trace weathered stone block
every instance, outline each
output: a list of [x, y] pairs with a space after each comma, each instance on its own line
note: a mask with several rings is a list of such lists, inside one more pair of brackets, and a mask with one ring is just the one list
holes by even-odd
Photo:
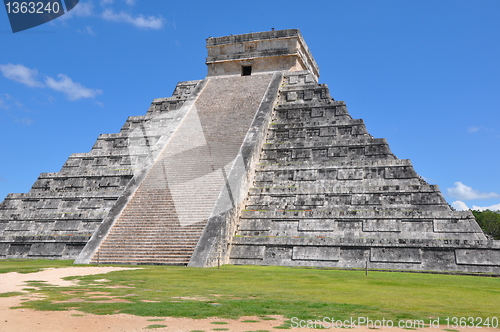
[[433, 221], [434, 225], [434, 232], [449, 233], [469, 233], [472, 231], [481, 233], [481, 230], [478, 226], [476, 229], [476, 222], [472, 223], [468, 220], [444, 219], [437, 219]]
[[319, 130], [319, 136], [324, 137], [332, 137], [337, 136], [337, 128], [335, 127], [320, 127]]
[[83, 244], [66, 244], [66, 246], [63, 252], [62, 253], [62, 258], [69, 259], [73, 258], [79, 256], [77, 255], [81, 252], [85, 245]]
[[350, 220], [340, 220], [338, 221], [337, 222], [337, 228], [338, 230], [343, 232], [350, 231], [362, 231], [362, 221], [360, 220], [348, 221]]
[[264, 259], [265, 246], [250, 246], [238, 245], [233, 247], [231, 253], [230, 258], [233, 259]]
[[299, 221], [298, 230], [301, 231], [333, 231], [337, 229], [335, 220], [327, 220], [305, 219]]
[[338, 261], [340, 258], [340, 247], [329, 247], [325, 246], [315, 247], [300, 247], [296, 246], [293, 247], [292, 260], [301, 260], [324, 261]]
[[289, 160], [292, 154], [292, 151], [288, 149], [278, 149], [280, 150], [276, 150], [276, 156], [277, 157], [273, 158], [281, 161], [285, 161]]
[[11, 243], [9, 247], [7, 255], [13, 257], [22, 257], [27, 256], [30, 251], [31, 245], [32, 244], [15, 243]]
[[315, 118], [324, 117], [325, 113], [325, 110], [320, 108], [314, 108], [312, 109], [311, 110], [310, 117], [313, 118]]
[[0, 256], [5, 256], [7, 255], [9, 250], [10, 244], [6, 243], [0, 243]]
[[328, 159], [328, 149], [324, 148], [326, 149], [312, 149], [312, 158], [315, 160], [323, 160]]
[[307, 159], [312, 158], [312, 150], [310, 149], [293, 149], [292, 152], [292, 158], [295, 159]]
[[241, 231], [269, 231], [270, 229], [271, 222], [272, 221], [263, 219], [264, 220], [243, 220], [237, 228]]
[[[352, 127], [352, 135], [363, 135], [368, 134], [368, 133], [364, 124], [360, 124]], [[390, 152], [390, 151], [387, 145], [384, 147], [386, 148], [382, 148], [382, 150]], [[380, 154], [382, 153], [378, 153], [376, 154]], [[367, 154], [368, 156], [368, 153]]]
[[79, 167], [81, 162], [81, 160], [76, 158], [72, 158], [70, 157], [66, 162], [63, 167]]
[[433, 225], [433, 221], [431, 220], [421, 220], [415, 219], [417, 220], [402, 220], [402, 231], [406, 234], [412, 233], [417, 234], [421, 237], [425, 237], [426, 234], [431, 234], [434, 232]]
[[352, 126], [339, 126], [337, 129], [338, 135], [343, 136], [351, 136], [352, 134]]
[[295, 173], [296, 172], [292, 169], [288, 170], [279, 170], [274, 172], [274, 176], [276, 180], [283, 181], [293, 180]]
[[348, 169], [339, 169], [337, 172], [337, 179], [340, 180], [360, 180], [364, 178], [364, 170], [362, 169], [355, 169], [352, 168]]
[[347, 157], [351, 159], [361, 159], [365, 154], [365, 147], [349, 147]]
[[81, 223], [81, 221], [75, 220], [59, 220], [57, 221], [56, 221], [53, 227], [54, 232], [55, 231], [76, 231], [78, 230]]
[[295, 181], [316, 181], [318, 177], [318, 170], [296, 170], [295, 172], [294, 170], [293, 179]]
[[28, 231], [32, 228], [33, 224], [32, 222], [28, 221], [11, 221], [8, 225], [5, 230], [8, 231]]
[[370, 261], [373, 262], [403, 263], [422, 263], [421, 249], [417, 248], [398, 248], [394, 247], [382, 248], [373, 248], [373, 246], [370, 250]]
[[348, 148], [346, 147], [330, 147], [332, 148], [328, 148], [328, 156], [331, 157], [346, 157], [348, 152]]
[[386, 155], [391, 153], [389, 148], [388, 145], [367, 145], [365, 148], [365, 155], [369, 156], [374, 155]]
[[291, 129], [290, 128], [288, 137], [292, 139], [301, 138], [305, 138], [306, 136], [306, 134], [304, 130], [302, 129]]
[[318, 180], [336, 180], [337, 178], [337, 170], [335, 169], [319, 169], [318, 172]]
[[433, 205], [446, 204], [443, 197], [436, 192], [432, 193], [415, 193], [411, 195], [411, 200], [412, 204], [418, 204]]
[[401, 193], [396, 193], [398, 194], [394, 194], [386, 195], [382, 196], [382, 204], [387, 205], [399, 205], [410, 204], [411, 202], [411, 194]]
[[457, 264], [482, 265], [500, 266], [500, 250], [473, 249], [455, 249], [456, 261]]
[[50, 256], [55, 257], [62, 256], [64, 250], [67, 244], [63, 243], [34, 243], [31, 247], [29, 251], [29, 256]]
[[[298, 109], [291, 109], [293, 110], [288, 110], [287, 115], [287, 119], [300, 119], [302, 110]], [[294, 92], [293, 91], [292, 96], [294, 95], [296, 98], [296, 93]]]
[[282, 265], [289, 265], [292, 259], [292, 248], [290, 247], [284, 247], [275, 246], [271, 247], [267, 247], [265, 251], [265, 255], [264, 259], [271, 264]]
[[341, 205], [349, 205], [353, 204], [352, 201], [353, 196], [349, 195], [325, 194], [325, 201], [324, 205], [332, 206]]
[[363, 223], [363, 231], [366, 232], [401, 232], [402, 230], [401, 220], [393, 220], [375, 219], [372, 219], [368, 220], [364, 220]]
[[289, 139], [290, 138], [288, 130], [270, 130], [269, 133], [271, 139], [275, 139], [278, 141], [285, 141]]
[[416, 174], [412, 166], [404, 166], [402, 167], [386, 167], [385, 170], [385, 178], [390, 179], [398, 179], [411, 178], [416, 177]]
[[305, 137], [307, 138], [311, 138], [316, 137], [320, 135], [320, 129], [314, 128], [307, 128], [305, 132]]

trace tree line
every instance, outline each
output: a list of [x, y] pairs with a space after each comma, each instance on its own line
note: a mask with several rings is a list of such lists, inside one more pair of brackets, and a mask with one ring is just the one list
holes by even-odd
[[486, 210], [484, 211], [472, 210], [473, 215], [481, 228], [482, 228], [483, 232], [492, 237], [496, 240], [500, 240], [500, 211], [494, 211]]

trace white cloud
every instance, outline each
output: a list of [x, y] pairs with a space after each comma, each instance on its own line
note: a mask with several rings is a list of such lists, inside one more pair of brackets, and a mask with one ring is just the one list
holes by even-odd
[[3, 96], [0, 96], [0, 109], [6, 109], [7, 113], [15, 122], [20, 123], [24, 125], [30, 125], [35, 121], [30, 118], [21, 118], [17, 117], [23, 112], [31, 112], [24, 107], [23, 103], [17, 100], [13, 97], [8, 94], [3, 94]]
[[463, 202], [461, 201], [456, 201], [451, 204], [452, 207], [459, 211], [462, 211], [469, 210], [468, 206]]
[[[140, 14], [134, 16], [124, 12], [116, 12], [112, 9], [108, 8], [115, 4], [115, 0], [100, 0], [100, 5], [105, 10], [101, 13], [97, 13], [94, 9], [93, 2], [80, 3], [72, 10], [65, 15], [61, 16], [61, 20], [67, 20], [76, 16], [84, 17], [91, 16], [97, 16], [108, 21], [128, 23], [140, 28], [157, 30], [162, 29], [165, 23], [165, 19], [161, 15], [155, 16], [144, 15]], [[123, 0], [127, 6], [134, 6], [138, 0]], [[88, 26], [83, 30], [78, 30], [78, 32], [83, 32], [88, 33], [91, 35], [95, 35], [92, 29], [89, 30]]]
[[38, 75], [38, 69], [32, 69], [28, 68], [21, 64], [15, 65], [10, 63], [5, 65], [0, 65], [0, 71], [2, 72], [3, 76], [7, 78], [26, 85], [30, 87], [44, 87], [43, 83], [36, 80], [36, 76]]
[[[113, 4], [114, 2], [114, 0], [101, 0], [100, 2], [102, 6], [107, 6], [105, 5]], [[125, 3], [130, 6], [135, 5], [135, 3], [138, 1], [136, 0], [124, 0]]]
[[24, 125], [28, 125], [28, 126], [32, 124], [34, 121], [33, 119], [27, 118], [24, 118], [20, 119], [16, 119], [15, 121]]
[[0, 109], [4, 109], [7, 110], [11, 107], [10, 106], [6, 104], [4, 100], [0, 98]]
[[85, 3], [79, 2], [77, 6], [75, 6], [72, 10], [68, 12], [64, 15], [59, 18], [65, 20], [66, 20], [75, 16], [84, 17], [92, 16], [93, 14], [93, 5], [90, 1]]
[[464, 200], [470, 200], [483, 199], [496, 198], [500, 197], [500, 195], [496, 193], [492, 192], [488, 193], [482, 193], [460, 182], [455, 182], [455, 187], [451, 188], [447, 188], [448, 194], [453, 197], [457, 199]]
[[46, 83], [48, 87], [54, 90], [65, 93], [68, 99], [73, 101], [82, 98], [93, 98], [97, 95], [103, 92], [100, 90], [94, 89], [90, 89], [83, 86], [80, 83], [74, 82], [67, 76], [63, 74], [58, 74], [59, 81], [50, 77], [46, 77]]
[[[38, 73], [38, 69], [31, 69], [20, 64], [16, 65], [10, 64], [0, 65], [0, 70], [6, 78], [16, 81], [31, 87], [41, 87], [39, 88], [47, 87], [56, 91], [65, 93], [68, 99], [73, 101], [82, 98], [93, 98], [97, 95], [103, 92], [100, 90], [87, 88], [76, 82], [73, 82], [71, 78], [64, 74], [59, 74], [58, 76], [59, 80], [46, 76], [44, 84], [36, 80]], [[0, 108], [7, 109], [11, 106], [4, 101], [11, 100], [18, 106], [22, 106], [22, 103], [20, 103], [7, 94], [4, 94], [4, 97], [0, 99]], [[93, 31], [90, 29], [89, 33]]]
[[153, 29], [157, 30], [163, 28], [164, 23], [164, 19], [160, 16], [150, 16], [140, 15], [133, 17], [131, 15], [124, 12], [115, 13], [112, 9], [106, 9], [102, 14], [102, 16], [105, 20], [117, 22], [121, 22], [128, 23], [140, 28]]
[[93, 36], [97, 35], [96, 34], [93, 29], [93, 26], [85, 26], [83, 29], [77, 30], [78, 32], [91, 35]]
[[[0, 108], [9, 109], [10, 109], [12, 102], [17, 108], [21, 108], [24, 106], [23, 103], [14, 98], [8, 94], [4, 94], [3, 97], [0, 98], [0, 104], [4, 106]], [[9, 103], [5, 102], [7, 101], [11, 102]]]
[[477, 210], [482, 211], [486, 210], [497, 211], [497, 210], [500, 211], [500, 204], [496, 204], [488, 207], [482, 207], [474, 206], [473, 205], [472, 210]]
[[475, 126], [468, 128], [468, 132], [471, 133], [473, 133], [478, 131], [482, 128]]

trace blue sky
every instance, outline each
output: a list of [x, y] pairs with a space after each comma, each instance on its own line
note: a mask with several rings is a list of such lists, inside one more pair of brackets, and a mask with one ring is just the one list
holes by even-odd
[[70, 153], [89, 152], [99, 134], [118, 132], [128, 116], [145, 114], [152, 99], [170, 96], [177, 82], [205, 78], [205, 38], [276, 29], [299, 28], [320, 68], [320, 83], [327, 83], [334, 99], [345, 101], [351, 116], [364, 119], [369, 132], [377, 138], [386, 138], [398, 158], [411, 159], [417, 172], [430, 183], [438, 185], [447, 201], [457, 207], [488, 207], [500, 210], [500, 183], [498, 179], [500, 152], [500, 1], [492, 0], [347, 1], [199, 1], [82, 0], [70, 13], [49, 23], [15, 34], [11, 32], [5, 10], [0, 10], [0, 201], [10, 192], [28, 192], [40, 172], [58, 172]]

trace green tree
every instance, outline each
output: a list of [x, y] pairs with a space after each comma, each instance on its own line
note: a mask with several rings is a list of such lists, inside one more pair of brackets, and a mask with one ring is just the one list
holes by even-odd
[[496, 240], [500, 240], [500, 211], [492, 211], [488, 210], [482, 211], [473, 210], [472, 212], [476, 219], [479, 225], [485, 233], [492, 236]]

